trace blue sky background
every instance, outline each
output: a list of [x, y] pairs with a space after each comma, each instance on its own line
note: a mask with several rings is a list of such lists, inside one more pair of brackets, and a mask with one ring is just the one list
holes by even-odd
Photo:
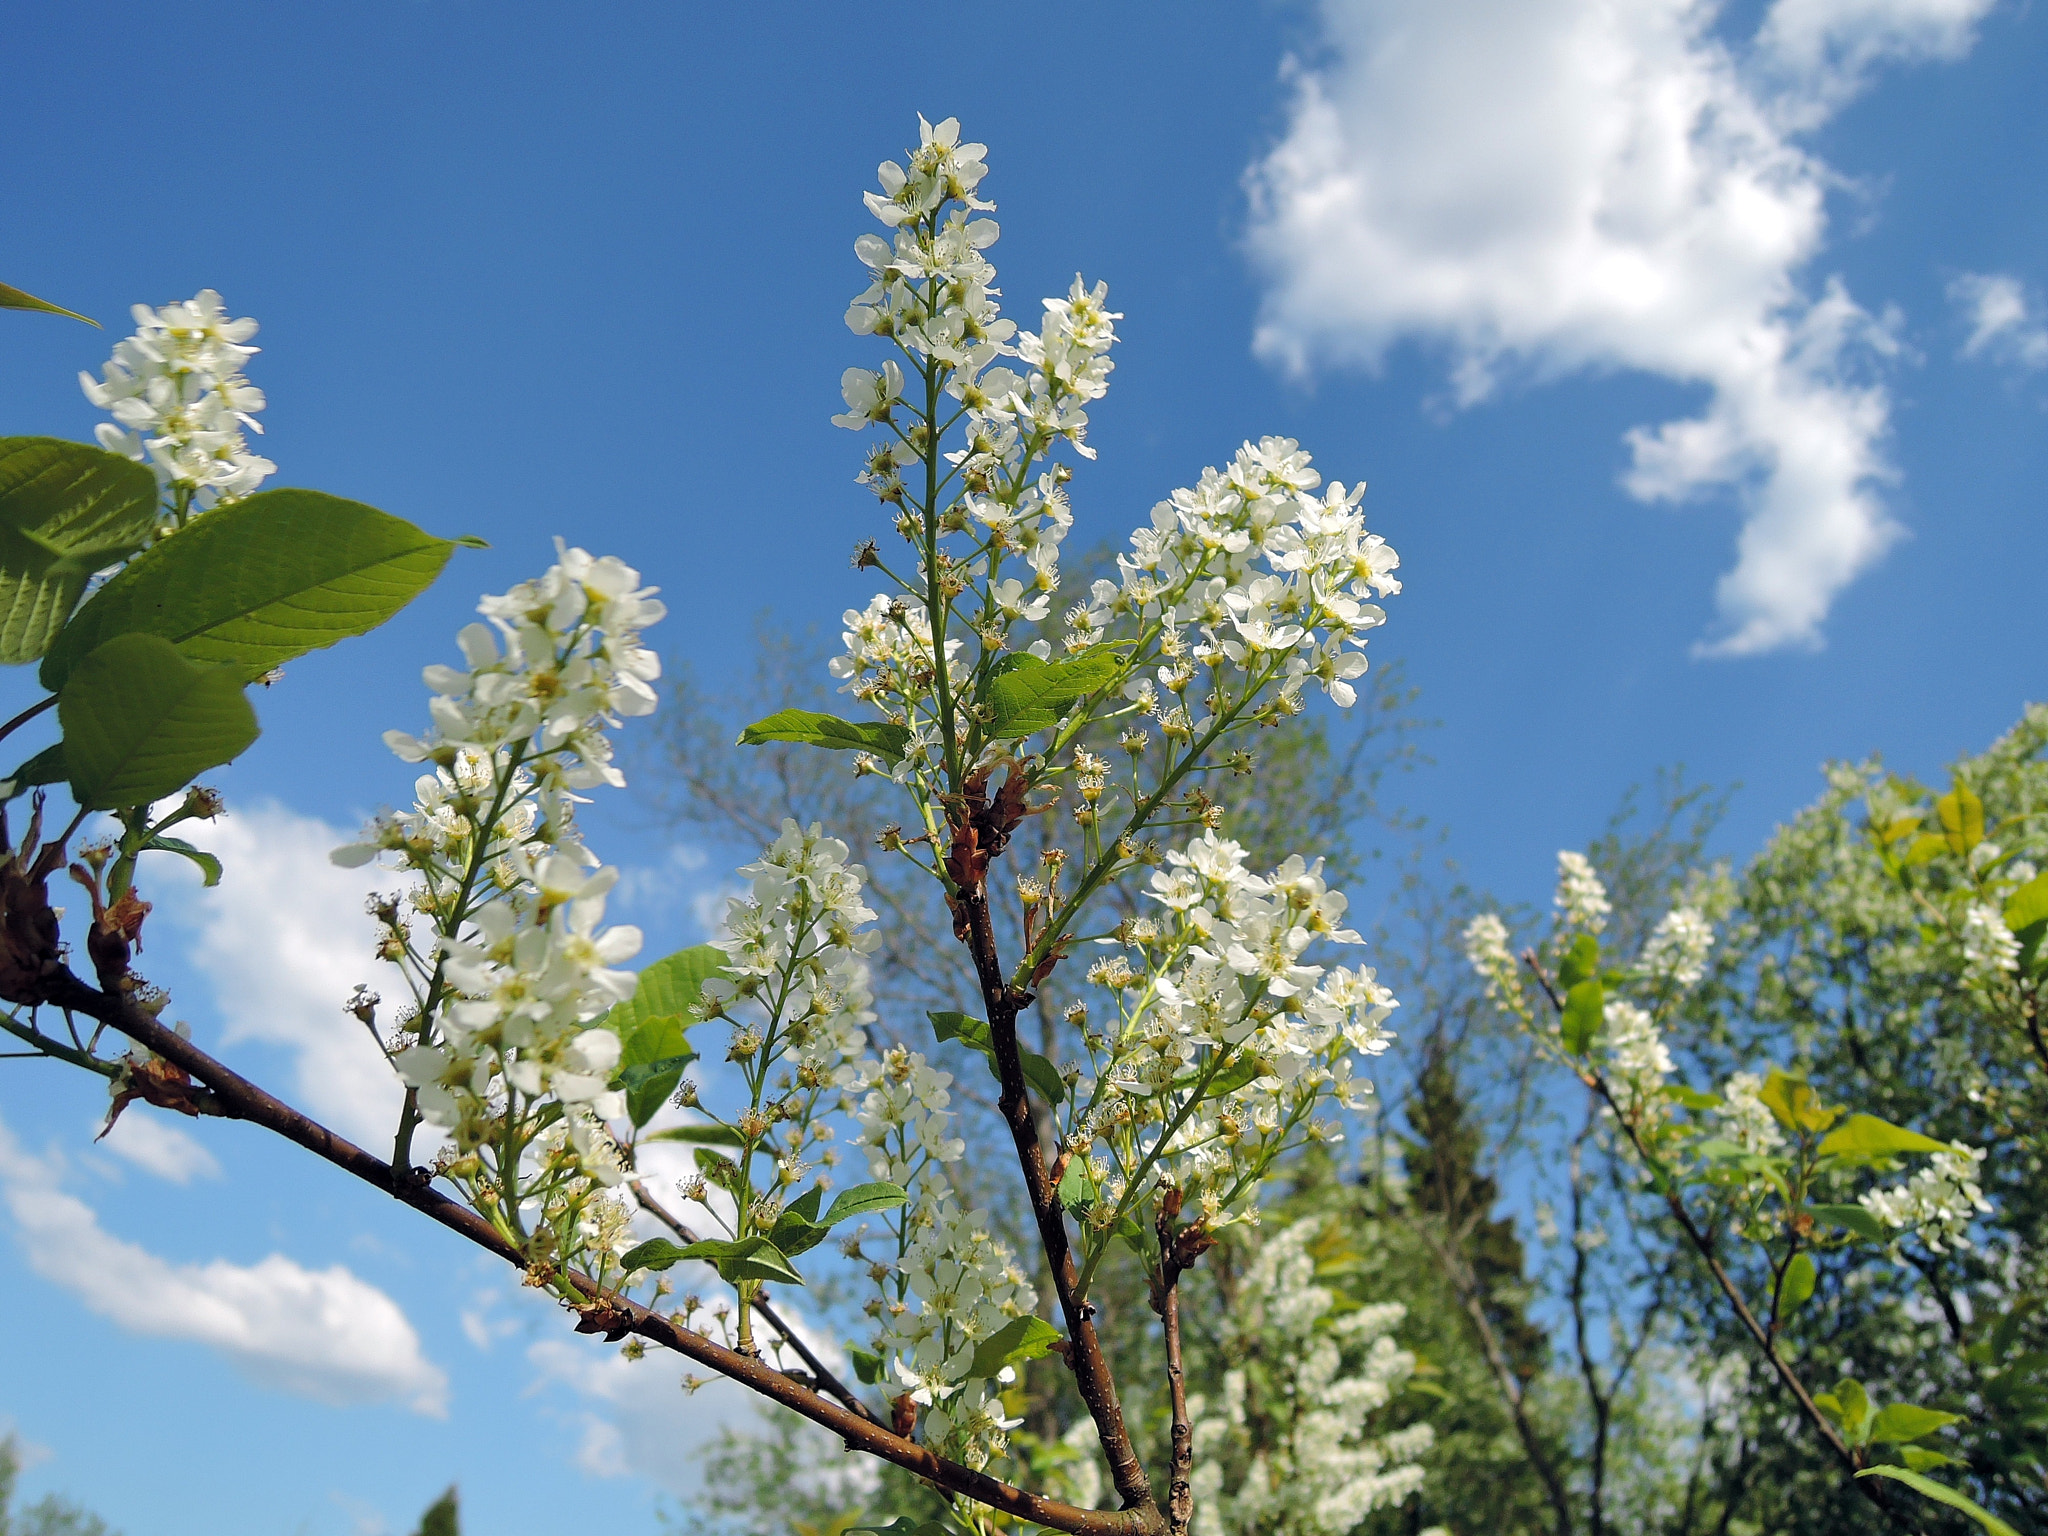
[[[1402, 660], [1437, 728], [1404, 798], [1441, 826], [1468, 877], [1510, 899], [1544, 899], [1555, 851], [1596, 833], [1623, 790], [1670, 763], [1738, 792], [1720, 846], [1740, 858], [1817, 789], [1821, 761], [1875, 751], [1923, 775], [1995, 736], [2042, 687], [2045, 340], [2033, 346], [2048, 275], [2048, 145], [2037, 89], [2048, 73], [2048, 23], [2030, 6], [1949, 4], [1962, 30], [1871, 68], [1856, 99], [1789, 137], [1827, 168], [1827, 232], [1784, 273], [1796, 302], [1836, 274], [1897, 347], [1839, 370], [1888, 394], [1881, 502], [1906, 535], [1832, 601], [1816, 647], [1698, 660], [1743, 514], [1728, 493], [1673, 510], [1628, 495], [1626, 431], [1701, 410], [1710, 386], [1536, 340], [1516, 351], [1491, 397], [1457, 409], [1445, 383], [1464, 347], [1457, 325], [1373, 309], [1381, 366], [1344, 364], [1344, 337], [1304, 376], [1253, 354], [1253, 335], [1287, 281], [1256, 241], [1246, 172], [1292, 132], [1301, 68], [1341, 88], [1347, 16], [1385, 36], [1429, 15], [1436, 49], [1493, 46], [1498, 6], [1037, 5], [945, 19], [922, 59], [910, 8], [412, 3], [171, 9], [121, 2], [15, 16], [0, 127], [9, 173], [0, 278], [101, 318], [105, 333], [39, 315], [5, 317], [4, 430], [88, 438], [96, 415], [72, 381], [126, 331], [126, 306], [214, 288], [263, 327], [254, 364], [278, 475], [489, 541], [382, 633], [298, 663], [260, 703], [265, 736], [223, 779], [259, 890], [235, 907], [162, 887], [155, 969], [196, 1031], [269, 1080], [319, 1091], [318, 1060], [285, 1016], [326, 982], [234, 1002], [247, 976], [302, 967], [264, 923], [300, 889], [274, 855], [408, 793], [378, 734], [423, 723], [422, 662], [447, 659], [474, 596], [539, 570], [554, 534], [637, 563], [672, 605], [657, 641], [712, 676], [747, 663], [755, 617], [822, 629], [870, 593], [846, 553], [880, 524], [853, 477], [857, 440], [830, 426], [841, 368], [875, 359], [842, 325], [873, 167], [948, 112], [989, 145], [1007, 309], [1024, 323], [1080, 269], [1125, 313], [1113, 390], [1091, 415], [1100, 460], [1076, 478], [1077, 547], [1121, 533], [1247, 435], [1295, 434], [1333, 478], [1371, 480], [1370, 521], [1401, 550], [1406, 585], [1372, 654]], [[111, 1235], [174, 1264], [343, 1266], [402, 1306], [448, 1392], [446, 1419], [392, 1401], [334, 1407], [184, 1337], [145, 1336], [35, 1269], [33, 1237], [0, 1227], [0, 1414], [46, 1454], [27, 1482], [83, 1497], [133, 1536], [402, 1531], [443, 1484], [459, 1478], [473, 1532], [653, 1528], [658, 1472], [724, 1403], [625, 1378], [477, 1257], [243, 1128], [192, 1130], [223, 1171], [172, 1184], [87, 1143], [101, 1096], [49, 1066], [1, 1063], [0, 1110], [21, 1180], [61, 1181]], [[697, 938], [688, 899], [714, 882], [634, 788], [597, 816], [596, 847], [636, 871], [634, 912], [657, 947]], [[1950, 296], [1964, 273], [2009, 277], [2028, 312], [1962, 355], [1982, 317]], [[1688, 47], [1745, 49], [1767, 10], [1733, 5]], [[1478, 146], [1528, 130], [1478, 97], [1461, 126]], [[179, 961], [180, 932], [213, 958]]]

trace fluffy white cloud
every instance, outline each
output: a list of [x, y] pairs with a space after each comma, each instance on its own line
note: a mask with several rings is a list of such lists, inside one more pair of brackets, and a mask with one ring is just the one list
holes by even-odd
[[1966, 357], [1986, 356], [2029, 369], [2048, 367], [2048, 324], [2044, 324], [2041, 305], [2031, 299], [2020, 279], [2009, 274], [1964, 273], [1949, 284], [1948, 293], [1971, 329], [1961, 353]]
[[419, 1412], [438, 1416], [446, 1411], [446, 1377], [423, 1355], [417, 1333], [393, 1299], [340, 1265], [312, 1271], [277, 1253], [247, 1267], [219, 1260], [179, 1265], [105, 1232], [92, 1208], [61, 1189], [58, 1166], [24, 1152], [0, 1122], [0, 1190], [33, 1270], [128, 1332], [198, 1342], [218, 1350], [260, 1384], [338, 1404], [402, 1401]]
[[[363, 909], [366, 895], [396, 878], [375, 869], [340, 870], [329, 861], [329, 850], [352, 839], [349, 832], [266, 800], [241, 808], [186, 835], [221, 857], [225, 872], [218, 888], [203, 891], [182, 862], [168, 859], [149, 878], [182, 882], [175, 900], [160, 902], [155, 920], [183, 927], [191, 935], [185, 956], [207, 980], [227, 1045], [252, 1039], [281, 1047], [295, 1056], [293, 1082], [284, 1096], [311, 1115], [365, 1146], [389, 1145], [403, 1090], [362, 1024], [342, 1007], [358, 983], [379, 984], [384, 967], [373, 958], [375, 927]], [[190, 997], [179, 997], [172, 1013], [204, 1019]]]
[[1882, 60], [1957, 56], [1992, 0], [1776, 0], [1753, 39], [1734, 44], [1716, 34], [1720, 8], [1707, 0], [1323, 0], [1324, 52], [1314, 65], [1291, 65], [1295, 94], [1287, 132], [1250, 173], [1252, 254], [1269, 282], [1255, 345], [1262, 355], [1297, 373], [1332, 364], [1376, 367], [1394, 343], [1413, 337], [1448, 349], [1452, 401], [1470, 406], [1507, 382], [1543, 383], [1574, 372], [1633, 370], [1708, 389], [1700, 415], [1631, 431], [1627, 490], [1643, 500], [1682, 501], [1733, 490], [1746, 510], [1736, 563], [1716, 590], [1722, 628], [1709, 651], [1737, 655], [1814, 642], [1834, 596], [1899, 536], [1881, 501], [1890, 400], [1872, 367], [1897, 350], [1890, 321], [1867, 312], [1835, 281], [1804, 290], [1798, 276], [1822, 247], [1831, 170], [1797, 141], [1859, 90]]
[[131, 1105], [102, 1139], [101, 1144], [129, 1162], [158, 1177], [182, 1186], [196, 1177], [216, 1178], [222, 1170], [210, 1151], [191, 1134], [168, 1120], [163, 1113], [140, 1104]]

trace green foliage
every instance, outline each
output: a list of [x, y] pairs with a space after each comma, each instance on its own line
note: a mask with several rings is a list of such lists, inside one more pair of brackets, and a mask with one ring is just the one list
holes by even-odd
[[0, 1435], [0, 1536], [119, 1536], [103, 1520], [76, 1504], [51, 1494], [24, 1508], [16, 1509], [13, 1502], [21, 1463], [19, 1443], [12, 1434]]
[[451, 1485], [424, 1513], [415, 1536], [460, 1536], [459, 1507], [457, 1489]]
[[1857, 1474], [1858, 1478], [1875, 1476], [1895, 1480], [1936, 1501], [1966, 1513], [1992, 1536], [2020, 1536], [2014, 1528], [1959, 1492], [1909, 1469], [1885, 1465], [1865, 1469]]
[[1123, 672], [1123, 659], [1114, 651], [1104, 647], [1067, 661], [1043, 662], [1022, 653], [1015, 656], [1013, 665], [990, 680], [985, 696], [994, 713], [989, 735], [994, 739], [1012, 739], [1052, 728], [1075, 703], [1112, 685]]
[[43, 655], [66, 623], [92, 575], [141, 548], [156, 525], [158, 494], [155, 477], [146, 466], [99, 448], [50, 438], [0, 438], [0, 663], [19, 665]]
[[98, 328], [100, 323], [87, 316], [39, 298], [11, 285], [0, 283], [0, 308], [52, 313], [79, 320]]
[[1002, 1369], [1044, 1356], [1061, 1337], [1057, 1329], [1035, 1315], [1013, 1319], [977, 1345], [969, 1374], [974, 1378], [991, 1379]]
[[167, 639], [129, 632], [106, 641], [73, 668], [58, 701], [58, 717], [64, 733], [64, 759], [73, 796], [83, 809], [108, 809], [144, 805], [179, 790], [204, 771], [232, 760], [254, 742], [260, 730], [239, 678], [230, 667], [192, 665]]
[[320, 492], [287, 488], [264, 491], [207, 513], [135, 559], [87, 601], [45, 656], [39, 679], [51, 692], [62, 690], [71, 671], [108, 639], [128, 632], [162, 636], [192, 662], [226, 666], [246, 683], [301, 655], [367, 632], [384, 623], [435, 580], [456, 546], [374, 508]]
[[738, 738], [739, 745], [760, 745], [777, 741], [818, 746], [833, 750], [863, 750], [892, 762], [899, 759], [909, 736], [907, 727], [885, 722], [852, 722], [819, 712], [788, 707], [743, 728]]
[[[992, 1073], [996, 1072], [996, 1058], [990, 1027], [987, 1022], [957, 1011], [943, 1010], [928, 1013], [938, 1041], [956, 1040], [985, 1057]], [[1066, 1095], [1066, 1086], [1055, 1065], [1045, 1055], [1020, 1048], [1021, 1065], [1024, 1078], [1050, 1105], [1062, 1103]]]

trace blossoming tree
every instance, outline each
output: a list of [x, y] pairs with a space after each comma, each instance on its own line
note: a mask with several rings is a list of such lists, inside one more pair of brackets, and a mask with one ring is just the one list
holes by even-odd
[[[725, 1375], [952, 1494], [957, 1525], [983, 1529], [989, 1511], [1073, 1533], [1187, 1533], [1204, 1490], [1207, 1528], [1265, 1521], [1284, 1504], [1271, 1457], [1245, 1450], [1243, 1393], [1206, 1424], [1183, 1379], [1180, 1283], [1230, 1225], [1255, 1219], [1264, 1183], [1370, 1093], [1359, 1063], [1385, 1049], [1392, 998], [1368, 967], [1335, 963], [1362, 944], [1312, 848], [1254, 870], [1203, 783], [1249, 762], [1256, 730], [1304, 710], [1309, 688], [1348, 708], [1399, 561], [1361, 519], [1362, 485], [1325, 484], [1294, 439], [1265, 437], [1157, 504], [1108, 578], [1063, 596], [1059, 560], [1091, 404], [1107, 390], [1118, 315], [1079, 277], [1029, 331], [999, 313], [983, 152], [947, 120], [881, 173], [849, 327], [885, 351], [879, 367], [847, 369], [839, 425], [871, 434], [859, 473], [900, 545], [867, 538], [855, 556], [883, 591], [847, 616], [840, 678], [851, 718], [786, 708], [746, 728], [740, 743], [803, 742], [897, 786], [904, 817], [879, 843], [941, 892], [968, 986], [924, 1021], [878, 1020], [863, 960], [878, 940], [863, 868], [825, 828], [790, 823], [752, 865], [715, 941], [630, 972], [640, 935], [602, 920], [614, 879], [577, 831], [582, 792], [622, 783], [607, 731], [654, 708], [657, 662], [641, 638], [663, 609], [630, 566], [564, 546], [544, 576], [482, 601], [452, 663], [426, 668], [428, 729], [385, 739], [419, 773], [411, 809], [379, 817], [337, 861], [392, 870], [404, 887], [374, 904], [388, 979], [348, 1001], [406, 1088], [388, 1156], [345, 1142], [161, 1022], [167, 998], [130, 966], [149, 908], [135, 884], [145, 854], [218, 862], [181, 836], [220, 807], [194, 779], [255, 739], [247, 686], [291, 658], [376, 626], [431, 583], [456, 546], [374, 509], [311, 491], [258, 489], [275, 468], [246, 444], [264, 399], [243, 374], [253, 322], [229, 319], [215, 294], [148, 311], [87, 395], [113, 415], [95, 447], [34, 438], [0, 444], [0, 660], [38, 663], [43, 690], [0, 734], [54, 711], [61, 735], [0, 786], [34, 802], [0, 876], [0, 1023], [25, 1049], [105, 1077], [113, 1103], [260, 1123], [512, 1263], [594, 1333]], [[1388, 1310], [1327, 1319], [1285, 1235], [1266, 1252], [1277, 1294], [1299, 1294], [1292, 1371], [1328, 1408], [1284, 1413], [1284, 1454], [1324, 1513], [1286, 1525], [1319, 1532], [1411, 1491], [1424, 1434], [1368, 1438], [1364, 1418], [1404, 1373]], [[1016, 1368], [1051, 1354], [1072, 1374], [1117, 1508], [1085, 1508], [1001, 1479]], [[927, 1043], [955, 1041], [988, 1075], [1040, 1251], [1013, 1253], [949, 1178], [968, 1131]], [[806, 1345], [765, 1289], [800, 1286], [833, 1232], [872, 1288], [848, 1384]], [[1105, 1257], [1132, 1254], [1165, 1348], [1163, 1380], [1117, 1382], [1096, 1327]], [[1087, 998], [1062, 1011], [1060, 1060], [1023, 1046], [1018, 1022], [1057, 967], [1083, 971]], [[1171, 1418], [1162, 1494], [1125, 1423], [1127, 1394], [1159, 1394]], [[80, 975], [47, 886], [61, 868], [88, 891]], [[658, 1141], [689, 1147], [695, 1171], [672, 1192], [651, 1187], [642, 1156]], [[1004, 860], [1028, 816], [1069, 828], [1027, 869]], [[678, 1266], [708, 1266], [718, 1290], [671, 1301]], [[47, 838], [45, 793], [63, 785], [77, 814]], [[1104, 893], [1138, 880], [1145, 913], [1110, 913]], [[1064, 602], [1057, 640], [1010, 643]], [[864, 1179], [834, 1180], [848, 1139]]]

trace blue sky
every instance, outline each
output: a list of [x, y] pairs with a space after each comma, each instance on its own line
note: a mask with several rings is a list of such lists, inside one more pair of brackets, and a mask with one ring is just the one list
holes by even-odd
[[[1406, 588], [1372, 648], [1420, 684], [1434, 762], [1405, 785], [1474, 880], [1508, 897], [1541, 898], [1555, 850], [1591, 836], [1625, 788], [1670, 763], [1739, 791], [1721, 845], [1739, 857], [1816, 790], [1822, 760], [1876, 751], [1922, 774], [1992, 738], [2041, 687], [2048, 184], [2048, 22], [2012, 0], [1779, 0], [1726, 6], [1557, 0], [1011, 8], [945, 22], [921, 58], [911, 9], [364, 2], [350, 7], [44, 7], [12, 24], [0, 278], [99, 317], [109, 330], [11, 316], [0, 393], [7, 432], [88, 437], [95, 417], [72, 379], [104, 358], [133, 301], [168, 302], [210, 285], [263, 327], [254, 364], [278, 475], [490, 541], [383, 633], [299, 663], [260, 701], [266, 735], [228, 774], [230, 885], [208, 898], [161, 881], [151, 968], [200, 1037], [346, 1125], [380, 1103], [337, 1003], [363, 974], [351, 889], [319, 865], [322, 840], [408, 788], [378, 734], [423, 721], [419, 665], [445, 658], [475, 596], [538, 570], [556, 533], [636, 562], [672, 603], [659, 643], [712, 676], [745, 662], [756, 614], [821, 629], [869, 593], [845, 556], [877, 523], [853, 476], [856, 440], [830, 426], [841, 368], [873, 359], [841, 326], [872, 167], [949, 112], [989, 146], [1005, 302], [1022, 319], [1078, 270], [1109, 282], [1124, 341], [1074, 494], [1082, 543], [1120, 534], [1247, 435], [1298, 435], [1331, 477], [1370, 480], [1369, 518], [1401, 550]], [[398, 1530], [455, 1478], [480, 1533], [556, 1530], [575, 1518], [646, 1530], [692, 1435], [733, 1405], [623, 1370], [450, 1242], [235, 1126], [89, 1148], [98, 1095], [49, 1067], [0, 1063], [0, 1415], [44, 1454], [28, 1482], [85, 1497], [134, 1536]], [[697, 938], [689, 901], [718, 876], [630, 793], [598, 816], [598, 849], [625, 864], [655, 946]]]

